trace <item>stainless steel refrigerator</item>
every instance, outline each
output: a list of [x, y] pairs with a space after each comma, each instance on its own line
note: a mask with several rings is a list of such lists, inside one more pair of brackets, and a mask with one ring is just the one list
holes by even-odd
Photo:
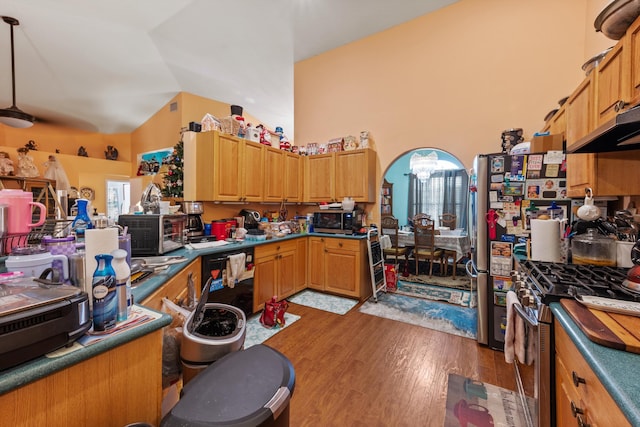
[[497, 154], [478, 155], [474, 160], [474, 168], [470, 181], [469, 221], [472, 250], [472, 258], [466, 268], [477, 286], [478, 312], [478, 323], [477, 338], [478, 342], [500, 350], [504, 349], [504, 334], [506, 327], [506, 292], [512, 288], [513, 252], [526, 256], [527, 240], [530, 236], [530, 220], [541, 214], [561, 215], [570, 220], [570, 199], [566, 199], [566, 156], [560, 152], [515, 155]]

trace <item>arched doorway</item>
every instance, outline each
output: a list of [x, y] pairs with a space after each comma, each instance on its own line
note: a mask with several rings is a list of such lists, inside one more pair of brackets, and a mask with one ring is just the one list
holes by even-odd
[[418, 148], [405, 153], [398, 157], [387, 169], [384, 176], [381, 194], [388, 193], [387, 199], [383, 196], [381, 206], [381, 216], [392, 215], [399, 219], [400, 226], [409, 226], [409, 218], [419, 212], [430, 214], [435, 220], [442, 212], [455, 213], [458, 219], [456, 227], [468, 230], [468, 203], [469, 197], [468, 174], [463, 165], [455, 156], [443, 150], [434, 148]]

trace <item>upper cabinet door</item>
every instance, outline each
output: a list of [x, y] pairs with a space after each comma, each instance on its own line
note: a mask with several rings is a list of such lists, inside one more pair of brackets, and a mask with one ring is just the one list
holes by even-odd
[[284, 152], [284, 179], [283, 194], [285, 202], [301, 202], [303, 199], [303, 173], [304, 169], [303, 167], [304, 163], [298, 154], [288, 152]]
[[597, 67], [592, 71], [595, 73], [596, 99], [596, 119], [595, 128], [614, 117], [629, 102], [630, 96], [629, 73], [629, 69], [627, 57], [627, 50], [624, 39], [611, 50]]
[[[360, 149], [362, 150], [345, 151], [336, 153], [335, 198], [340, 201], [347, 197], [351, 197], [358, 202], [375, 202], [377, 198], [377, 192], [374, 185], [375, 177], [375, 153], [370, 149]], [[373, 172], [373, 177], [369, 175]]]
[[240, 162], [242, 170], [242, 179], [243, 201], [263, 201], [263, 181], [270, 178], [264, 174], [264, 150], [265, 146], [258, 143], [243, 141], [243, 146], [242, 157]]
[[594, 110], [593, 106], [594, 96], [594, 72], [592, 72], [576, 89], [565, 103], [566, 109], [566, 123], [567, 127], [566, 140], [567, 146], [570, 146], [578, 140], [588, 134], [594, 128]]
[[632, 106], [640, 103], [640, 19], [637, 19], [628, 29], [624, 38], [626, 56], [629, 62], [629, 85], [630, 91], [628, 100]]
[[236, 137], [229, 135], [219, 133], [214, 149], [214, 156], [212, 165], [214, 174], [214, 186], [215, 190], [213, 200], [220, 201], [240, 201], [242, 197], [241, 153], [243, 141]]
[[333, 152], [325, 154], [316, 155], [305, 157], [305, 201], [312, 202], [329, 202], [335, 200], [334, 193], [334, 176], [335, 165]]
[[285, 179], [285, 151], [271, 147], [266, 147], [264, 154], [265, 162], [264, 191], [264, 201], [278, 202], [283, 200], [284, 196], [283, 192]]

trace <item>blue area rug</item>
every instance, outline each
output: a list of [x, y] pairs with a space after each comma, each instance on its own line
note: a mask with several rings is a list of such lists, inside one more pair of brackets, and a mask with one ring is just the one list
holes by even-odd
[[455, 289], [427, 284], [408, 282], [399, 280], [396, 293], [398, 294], [420, 298], [447, 302], [452, 304], [456, 304], [467, 307], [476, 307], [477, 301], [476, 292], [470, 292], [469, 290]]
[[477, 309], [462, 307], [455, 305], [390, 293], [381, 293], [378, 297], [378, 303], [374, 302], [370, 299], [361, 306], [359, 310], [363, 313], [376, 316], [399, 321], [464, 337], [476, 339], [477, 333]]
[[270, 329], [263, 326], [259, 320], [261, 312], [252, 316], [247, 319], [244, 349], [248, 348], [255, 345], [260, 344], [268, 339], [272, 336], [291, 325], [291, 324], [300, 319], [300, 316], [289, 313], [285, 313], [285, 323], [284, 327], [277, 327]]
[[322, 293], [307, 289], [302, 291], [287, 299], [290, 302], [342, 315], [346, 314], [350, 310], [359, 302], [355, 300]]

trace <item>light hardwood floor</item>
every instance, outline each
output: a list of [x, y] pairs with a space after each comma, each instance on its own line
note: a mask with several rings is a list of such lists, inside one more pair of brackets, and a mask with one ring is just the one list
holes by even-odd
[[[505, 363], [503, 353], [479, 345], [473, 340], [399, 322], [360, 313], [357, 307], [342, 316], [291, 303], [288, 311], [302, 317], [264, 343], [286, 355], [294, 366], [296, 382], [290, 408], [290, 423], [291, 427], [308, 426], [320, 427], [383, 426], [442, 426], [444, 421], [448, 373], [454, 373], [513, 390], [516, 385], [512, 366]], [[526, 389], [530, 391], [533, 383], [533, 369], [527, 366], [524, 372]]]

